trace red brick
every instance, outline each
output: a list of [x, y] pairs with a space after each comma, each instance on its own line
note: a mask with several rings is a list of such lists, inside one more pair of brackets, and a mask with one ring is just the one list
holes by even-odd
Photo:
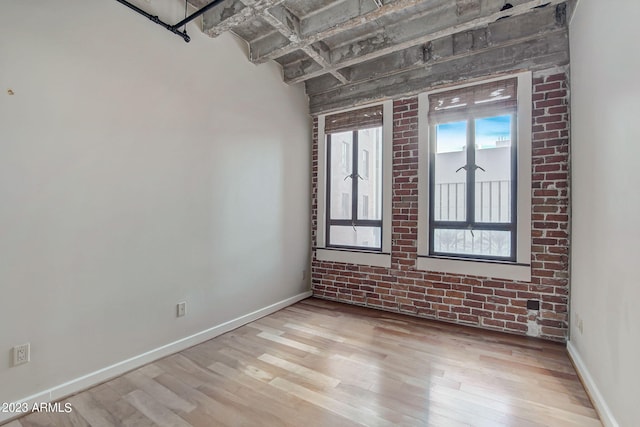
[[486, 326], [489, 326], [498, 328], [503, 329], [505, 326], [505, 322], [501, 320], [496, 320], [485, 318], [482, 319], [482, 324]]
[[[468, 276], [415, 271], [418, 231], [417, 193], [422, 187], [418, 181], [418, 143], [417, 139], [418, 109], [416, 97], [394, 101], [392, 219], [392, 269], [316, 261], [314, 250], [312, 256], [312, 285], [315, 296], [415, 315], [522, 334], [527, 333], [529, 316], [525, 301], [530, 298], [540, 299], [542, 309], [538, 322], [542, 329], [541, 337], [557, 341], [566, 340], [568, 280], [568, 134], [569, 124], [566, 74], [561, 72], [550, 76], [534, 76], [532, 162], [534, 169], [532, 176], [532, 281], [527, 283]], [[312, 172], [312, 243], [316, 243], [318, 218], [318, 167], [317, 118], [313, 119]]]
[[496, 320], [497, 319], [508, 321], [514, 321], [516, 320], [516, 316], [512, 314], [508, 313], [494, 313], [493, 316]]
[[553, 90], [559, 89], [562, 87], [561, 86], [560, 82], [554, 82], [552, 83], [544, 84], [540, 84], [535, 86], [535, 92], [538, 93]]
[[540, 109], [538, 108], [554, 107], [563, 105], [563, 100], [560, 98], [555, 98], [557, 99], [553, 99], [541, 101], [537, 101], [534, 103], [535, 107], [536, 108]]
[[478, 316], [469, 315], [465, 314], [459, 314], [458, 317], [459, 321], [468, 323], [477, 324], [479, 323], [479, 319]]
[[546, 79], [547, 82], [559, 81], [563, 82], [565, 81], [567, 77], [566, 74], [562, 73], [558, 73], [558, 74], [547, 76]]

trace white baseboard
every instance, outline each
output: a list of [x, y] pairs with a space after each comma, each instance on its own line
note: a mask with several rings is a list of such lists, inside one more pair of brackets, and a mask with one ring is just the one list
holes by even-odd
[[609, 427], [619, 427], [619, 425], [592, 377], [582, 359], [570, 340], [567, 344], [567, 348], [569, 355], [573, 362], [584, 385], [592, 400], [604, 426]]
[[[16, 402], [28, 403], [30, 408], [36, 403], [57, 401], [123, 374], [137, 368], [167, 356], [178, 352], [213, 338], [268, 315], [302, 300], [312, 296], [312, 292], [308, 291], [278, 302], [271, 305], [176, 341], [88, 374], [24, 398]], [[0, 413], [0, 424], [23, 415], [12, 413]]]

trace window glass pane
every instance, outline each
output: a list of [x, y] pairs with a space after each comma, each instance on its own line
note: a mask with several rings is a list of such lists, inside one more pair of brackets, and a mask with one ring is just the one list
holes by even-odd
[[382, 127], [358, 130], [358, 147], [359, 153], [358, 176], [358, 192], [360, 204], [366, 204], [366, 206], [359, 206], [358, 213], [358, 219], [378, 220], [382, 219]]
[[355, 227], [349, 226], [330, 226], [330, 245], [341, 246], [360, 247], [374, 249], [381, 249], [381, 227], [363, 227], [359, 226]]
[[467, 121], [445, 123], [437, 125], [435, 129], [435, 150], [433, 207], [434, 219], [438, 221], [466, 221], [466, 169], [459, 169], [467, 164], [467, 159], [465, 150], [467, 142]]
[[365, 195], [363, 195], [359, 206], [360, 210], [359, 215], [358, 213], [359, 218], [363, 218], [365, 219], [369, 218], [369, 207], [370, 205], [369, 196]]
[[506, 223], [511, 222], [512, 181], [511, 143], [512, 115], [502, 115], [475, 120], [475, 129], [476, 165], [480, 167], [475, 170], [475, 222], [498, 223]]
[[367, 179], [369, 178], [370, 166], [370, 158], [368, 149], [365, 149], [361, 148], [360, 158], [359, 173], [363, 178]]
[[473, 230], [473, 234], [470, 230], [442, 229], [434, 229], [434, 251], [438, 253], [444, 253], [504, 257], [509, 257], [511, 254], [511, 232], [505, 231]]
[[351, 194], [347, 193], [343, 193], [341, 194], [340, 217], [343, 218], [350, 218], [352, 213], [351, 211], [351, 207], [352, 203]]
[[352, 174], [353, 131], [330, 134], [331, 153], [329, 182], [330, 180], [330, 219], [351, 219], [352, 215], [352, 179], [348, 176]]

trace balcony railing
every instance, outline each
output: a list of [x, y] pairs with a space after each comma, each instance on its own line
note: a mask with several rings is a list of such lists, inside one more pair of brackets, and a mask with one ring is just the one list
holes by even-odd
[[[511, 182], [507, 180], [476, 182], [475, 201], [475, 210], [476, 222], [509, 222], [511, 218]], [[434, 220], [439, 221], [466, 221], [466, 183], [442, 183], [435, 186], [434, 201]]]
[[[434, 237], [434, 251], [443, 253], [464, 254], [475, 254], [495, 256], [509, 256], [511, 241], [509, 231], [471, 230], [462, 227], [458, 229], [436, 229]], [[511, 221], [511, 182], [506, 180], [494, 181], [476, 182], [475, 197], [475, 223], [507, 223]], [[434, 220], [439, 221], [454, 221], [466, 222], [467, 208], [466, 183], [443, 183], [435, 186], [434, 201]]]

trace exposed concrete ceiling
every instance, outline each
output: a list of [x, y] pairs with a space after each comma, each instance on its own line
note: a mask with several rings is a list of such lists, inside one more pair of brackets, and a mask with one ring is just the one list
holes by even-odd
[[[291, 84], [305, 82], [312, 112], [329, 111], [386, 96], [413, 92], [413, 82], [416, 87], [471, 77], [481, 71], [498, 72], [511, 68], [545, 66], [550, 63], [559, 64], [568, 63], [567, 9], [573, 7], [573, 0], [558, 0], [430, 0], [226, 0], [203, 15], [203, 31], [213, 37], [230, 30], [249, 44], [249, 60], [257, 64], [272, 60], [281, 64], [285, 82]], [[189, 0], [196, 8], [205, 5], [211, 0]], [[501, 11], [507, 2], [513, 7]]]

